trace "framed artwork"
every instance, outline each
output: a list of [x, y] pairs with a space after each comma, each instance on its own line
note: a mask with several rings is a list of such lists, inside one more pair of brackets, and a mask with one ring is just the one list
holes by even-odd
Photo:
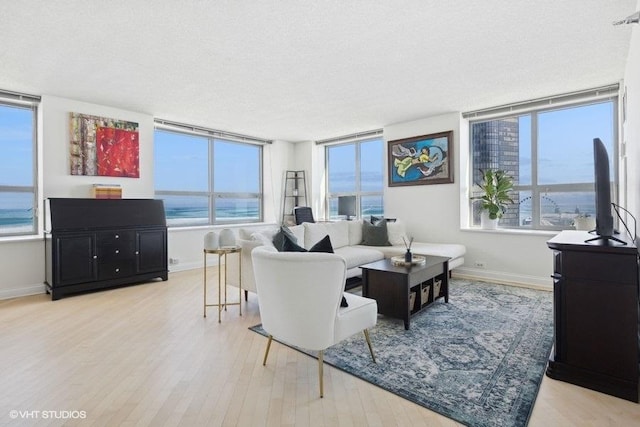
[[139, 178], [139, 142], [138, 123], [75, 113], [71, 113], [70, 128], [70, 175], [85, 175]]
[[453, 183], [453, 166], [452, 161], [453, 155], [452, 148], [453, 130], [439, 133], [419, 136], [388, 142], [388, 178], [390, 187], [396, 186]]

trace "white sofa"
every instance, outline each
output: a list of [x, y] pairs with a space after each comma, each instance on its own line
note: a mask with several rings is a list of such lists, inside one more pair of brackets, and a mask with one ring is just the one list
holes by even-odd
[[[347, 279], [361, 275], [360, 265], [406, 253], [403, 237], [408, 241], [404, 223], [399, 219], [394, 222], [388, 222], [387, 227], [390, 246], [372, 246], [362, 245], [362, 221], [348, 221], [305, 223], [289, 228], [297, 240], [297, 244], [308, 250], [328, 234], [335, 253], [343, 257], [347, 265]], [[273, 236], [279, 231], [279, 227], [274, 226], [259, 230], [240, 229], [238, 233], [237, 244], [241, 246], [242, 289], [256, 293], [256, 289], [251, 255], [251, 251], [256, 247], [264, 245], [273, 245]], [[423, 243], [414, 241], [411, 246], [412, 253], [419, 255], [445, 256], [450, 258], [449, 265], [450, 270], [463, 264], [466, 248], [461, 244]], [[227, 281], [230, 285], [238, 286], [239, 282], [238, 273], [238, 256], [228, 256]]]

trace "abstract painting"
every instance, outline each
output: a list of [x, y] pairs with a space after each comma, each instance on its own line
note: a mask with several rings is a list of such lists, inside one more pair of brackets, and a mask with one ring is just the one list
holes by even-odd
[[388, 146], [388, 172], [389, 186], [398, 186], [432, 184], [453, 183], [452, 144], [453, 130], [434, 134], [418, 136], [399, 140], [389, 141]]
[[71, 113], [70, 130], [70, 175], [85, 175], [139, 178], [139, 142], [138, 123], [75, 113]]

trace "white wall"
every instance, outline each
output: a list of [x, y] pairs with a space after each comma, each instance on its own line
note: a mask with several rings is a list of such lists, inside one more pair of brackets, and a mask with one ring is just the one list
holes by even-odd
[[[631, 41], [625, 73], [624, 84], [626, 87], [626, 101], [627, 117], [626, 121], [623, 125], [622, 136], [626, 145], [627, 178], [627, 195], [626, 200], [627, 204], [626, 208], [631, 211], [636, 218], [640, 221], [640, 25], [633, 23]], [[640, 0], [636, 9], [640, 10]]]
[[[91, 185], [95, 183], [118, 183], [123, 187], [123, 198], [154, 198], [153, 116], [105, 106], [45, 95], [40, 105], [41, 125], [39, 129], [39, 142], [42, 151], [39, 161], [42, 165], [39, 179], [43, 190], [42, 199], [53, 197], [70, 197], [75, 198], [90, 197]], [[69, 172], [69, 132], [70, 112], [107, 117], [139, 123], [140, 159], [140, 178], [125, 178], [86, 176], [72, 176]], [[0, 270], [2, 274], [0, 281], [0, 299], [40, 293], [44, 292], [45, 268], [44, 241], [42, 236], [32, 238], [7, 241], [0, 240]], [[285, 169], [294, 169], [294, 150], [291, 143], [276, 140], [273, 144], [264, 146], [263, 180], [265, 203], [265, 223], [279, 223], [280, 219], [282, 181]], [[203, 263], [202, 247], [204, 234], [215, 227], [197, 227], [188, 229], [170, 229], [168, 237], [168, 256], [179, 260], [178, 264], [169, 266], [171, 271], [201, 267]]]
[[[149, 198], [154, 196], [154, 183], [153, 170], [154, 166], [153, 151], [153, 117], [146, 114], [137, 113], [109, 107], [49, 96], [43, 96], [41, 102], [44, 132], [43, 138], [44, 160], [43, 168], [44, 186], [44, 197], [70, 197], [75, 198], [90, 197], [91, 185], [95, 183], [112, 184], [120, 184], [123, 190], [123, 198]], [[135, 122], [139, 124], [139, 156], [140, 178], [125, 178], [94, 176], [85, 176], [69, 175], [69, 133], [70, 112], [74, 112]]]
[[[499, 231], [493, 232], [478, 230], [461, 230], [461, 195], [466, 198], [466, 185], [468, 181], [465, 154], [468, 148], [460, 146], [468, 141], [466, 136], [468, 126], [458, 112], [444, 115], [384, 127], [384, 140], [389, 141], [452, 130], [454, 131], [453, 151], [454, 155], [454, 184], [421, 185], [397, 187], [388, 187], [385, 180], [384, 206], [385, 216], [400, 218], [407, 224], [407, 228], [417, 241], [452, 243], [459, 243], [465, 245], [467, 249], [464, 266], [456, 270], [457, 275], [473, 276], [506, 282], [522, 283], [551, 287], [552, 256], [545, 243], [552, 235], [547, 234], [533, 235], [515, 232]], [[474, 268], [475, 262], [484, 262], [484, 268]]]

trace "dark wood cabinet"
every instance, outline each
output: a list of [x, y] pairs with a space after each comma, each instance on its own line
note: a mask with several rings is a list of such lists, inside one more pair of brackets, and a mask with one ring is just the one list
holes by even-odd
[[163, 204], [161, 200], [141, 199], [47, 199], [47, 231], [45, 235], [46, 263], [46, 286], [54, 301], [68, 294], [141, 282], [157, 278], [168, 280], [167, 255], [167, 230]]
[[586, 232], [574, 231], [564, 231], [549, 241], [547, 246], [554, 251], [554, 310], [555, 344], [547, 369], [547, 376], [636, 402], [639, 401], [640, 350], [639, 335], [639, 303], [638, 286], [639, 280], [638, 251], [633, 241], [627, 241], [627, 245], [612, 244], [608, 245], [600, 241], [585, 243], [592, 235]]

